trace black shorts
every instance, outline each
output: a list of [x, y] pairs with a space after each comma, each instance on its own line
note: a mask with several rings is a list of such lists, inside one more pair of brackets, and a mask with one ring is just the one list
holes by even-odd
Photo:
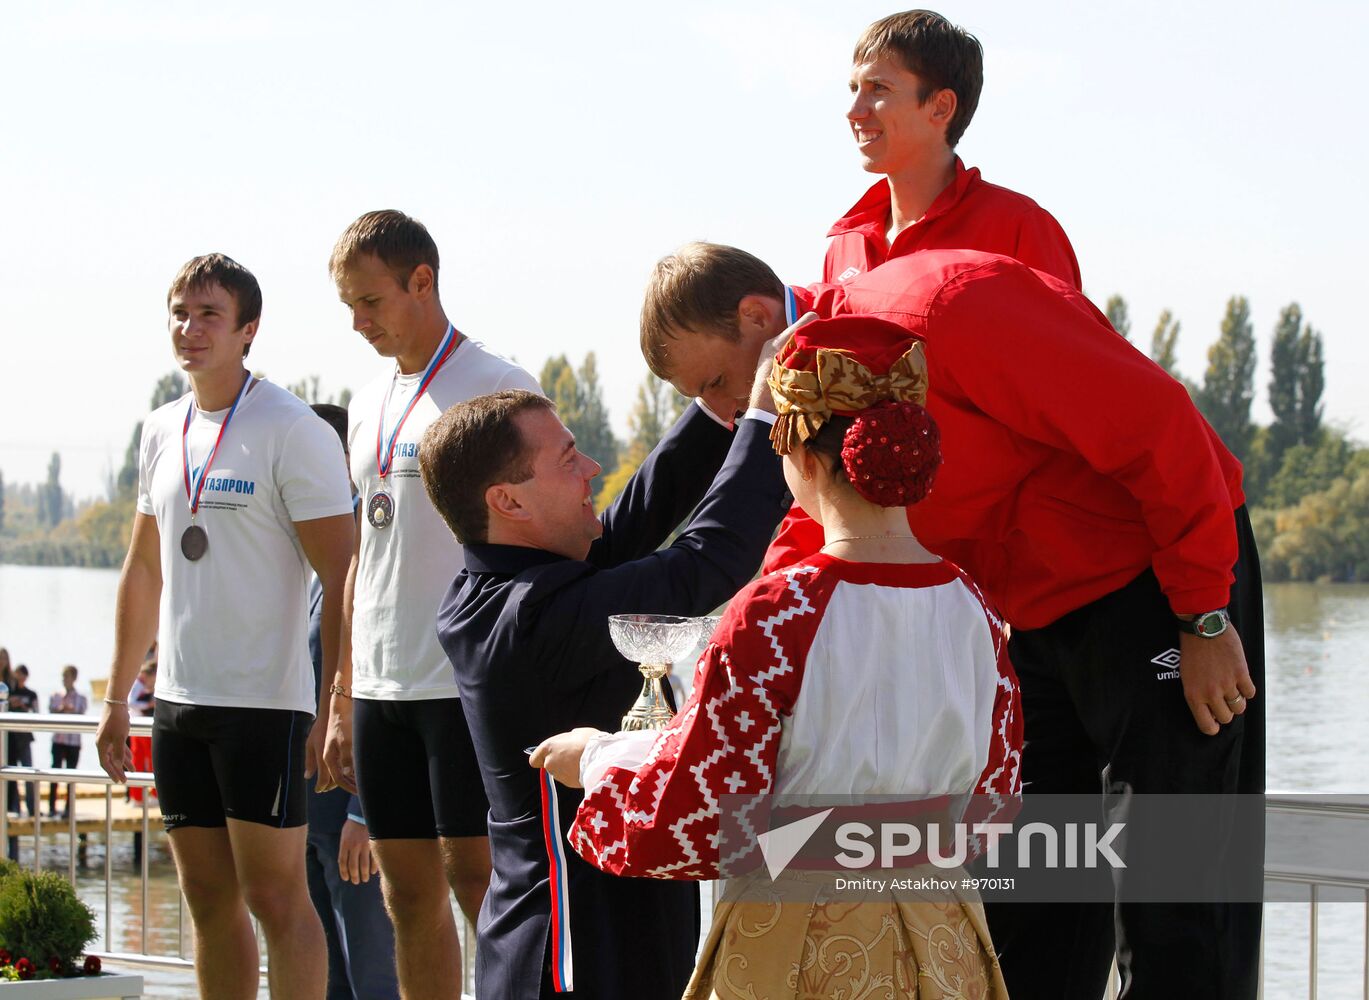
[[290, 710], [189, 705], [158, 699], [152, 729], [152, 754], [157, 793], [167, 831], [183, 827], [223, 827], [229, 818], [281, 828], [298, 827], [306, 822], [305, 748], [313, 717], [309, 714]]
[[354, 704], [353, 744], [359, 794], [371, 839], [431, 839], [437, 837], [487, 837], [488, 803], [460, 698], [401, 701], [385, 701], [357, 698]]

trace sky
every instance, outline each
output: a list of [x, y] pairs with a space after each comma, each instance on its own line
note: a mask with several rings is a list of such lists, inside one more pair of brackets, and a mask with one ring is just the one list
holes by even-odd
[[[252, 367], [282, 385], [317, 374], [325, 394], [356, 388], [387, 370], [351, 327], [326, 271], [327, 256], [340, 230], [366, 210], [398, 207], [426, 223], [442, 252], [442, 299], [458, 328], [537, 373], [547, 355], [597, 353], [605, 396], [620, 436], [645, 367], [635, 344], [642, 287], [655, 260], [691, 238], [731, 243], [757, 253], [793, 284], [819, 279], [827, 229], [867, 187], [845, 118], [852, 43], [867, 24], [896, 8], [865, 1], [693, 0], [689, 3], [230, 3], [104, 2], [25, 4], [8, 11], [0, 46], [0, 295], [8, 325], [0, 355], [0, 469], [7, 483], [42, 481], [52, 451], [62, 453], [64, 486], [79, 498], [102, 494], [160, 375], [173, 367], [165, 321], [165, 288], [188, 257], [221, 250], [248, 266], [262, 283], [265, 306]], [[1229, 296], [1248, 295], [1260, 348], [1256, 420], [1267, 421], [1268, 342], [1280, 309], [1294, 300], [1326, 340], [1328, 419], [1369, 438], [1369, 347], [1359, 282], [1369, 217], [1362, 50], [1369, 37], [1369, 5], [1346, 3], [1074, 3], [946, 2], [937, 9], [981, 38], [987, 75], [980, 107], [958, 150], [987, 179], [1030, 195], [1059, 219], [1073, 241], [1090, 296], [1124, 295], [1143, 347], [1164, 307], [1181, 320], [1180, 370], [1199, 379]]]

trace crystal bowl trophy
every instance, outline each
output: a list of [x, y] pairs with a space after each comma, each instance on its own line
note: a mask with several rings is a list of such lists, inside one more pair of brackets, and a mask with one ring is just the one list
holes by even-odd
[[645, 614], [627, 614], [609, 616], [609, 630], [614, 645], [621, 654], [638, 662], [644, 681], [641, 694], [621, 722], [623, 731], [662, 730], [667, 727], [674, 715], [665, 698], [663, 685], [674, 661], [692, 650], [700, 641], [700, 619], [674, 616]]

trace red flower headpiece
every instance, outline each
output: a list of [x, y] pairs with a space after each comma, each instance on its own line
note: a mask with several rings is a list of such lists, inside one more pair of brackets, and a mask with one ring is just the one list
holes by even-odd
[[788, 454], [798, 444], [808, 442], [833, 415], [855, 418], [843, 437], [841, 456], [848, 479], [863, 498], [882, 506], [906, 506], [919, 502], [928, 492], [941, 461], [938, 426], [924, 407], [927, 390], [927, 367], [922, 343], [898, 325], [870, 317], [848, 316], [813, 322], [799, 329], [775, 361], [769, 383], [779, 416], [770, 436], [778, 454]]

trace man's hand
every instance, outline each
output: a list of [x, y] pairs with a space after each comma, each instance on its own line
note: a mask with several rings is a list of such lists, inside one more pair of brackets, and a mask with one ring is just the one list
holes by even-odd
[[349, 818], [344, 824], [340, 836], [338, 859], [339, 873], [342, 878], [355, 886], [368, 882], [371, 876], [379, 873], [379, 865], [370, 848], [367, 827]]
[[356, 795], [356, 789], [352, 748], [352, 701], [344, 696], [335, 696], [332, 701], [322, 752], [322, 762], [317, 790], [323, 792], [335, 787], [341, 787]]
[[322, 771], [322, 761], [323, 743], [326, 733], [328, 720], [316, 718], [311, 727], [306, 743], [306, 755], [304, 777], [308, 779], [319, 773], [320, 785], [325, 777]]
[[818, 319], [817, 314], [811, 312], [803, 315], [792, 325], [770, 340], [764, 345], [758, 360], [749, 405], [772, 414], [777, 411], [767, 382], [775, 357], [798, 329]]
[[548, 769], [554, 779], [566, 787], [580, 788], [580, 762], [589, 739], [602, 734], [599, 730], [589, 727], [581, 727], [566, 733], [551, 737], [541, 743], [530, 756], [531, 767]]
[[1207, 735], [1218, 735], [1221, 725], [1231, 722], [1235, 715], [1244, 714], [1247, 702], [1258, 694], [1249, 674], [1240, 639], [1234, 628], [1229, 626], [1221, 635], [1211, 638], [1180, 633], [1180, 674], [1186, 700], [1199, 729]]
[[128, 706], [112, 704], [106, 702], [96, 736], [97, 757], [103, 770], [114, 782], [123, 783], [127, 772], [133, 769], [132, 753], [128, 744], [129, 724]]

